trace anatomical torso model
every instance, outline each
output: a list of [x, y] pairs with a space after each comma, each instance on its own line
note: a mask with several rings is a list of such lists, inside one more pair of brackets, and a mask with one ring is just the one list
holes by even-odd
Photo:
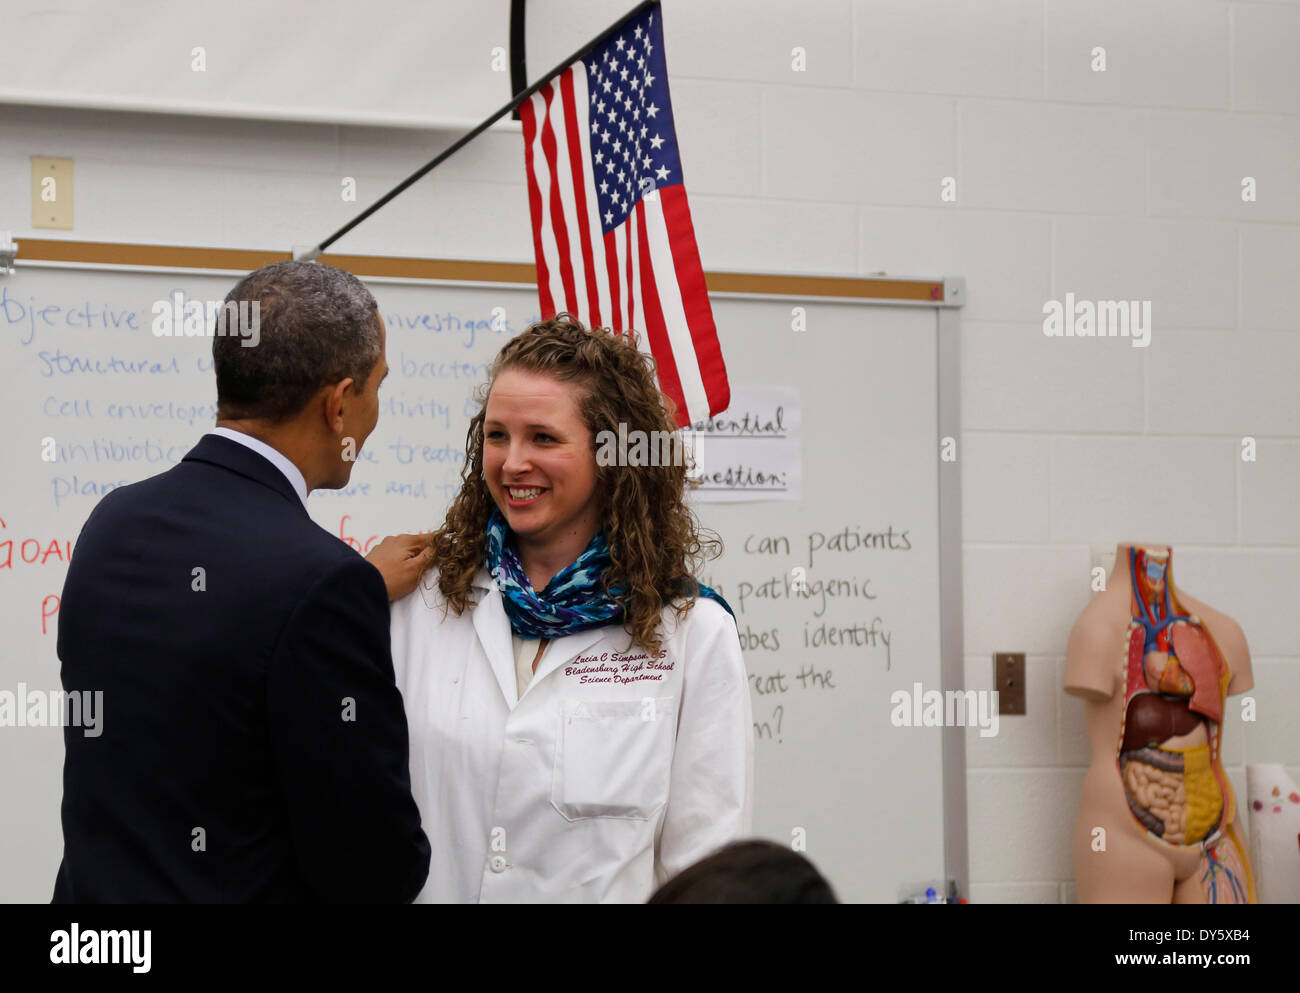
[[1227, 697], [1253, 687], [1247, 643], [1237, 622], [1175, 589], [1172, 578], [1171, 551], [1167, 546], [1121, 544], [1106, 589], [1095, 596], [1073, 627], [1067, 652], [1065, 690], [1084, 699], [1091, 750], [1090, 766], [1084, 781], [1073, 850], [1080, 903], [1254, 903], [1255, 897], [1244, 834], [1237, 820], [1233, 792], [1219, 754]]

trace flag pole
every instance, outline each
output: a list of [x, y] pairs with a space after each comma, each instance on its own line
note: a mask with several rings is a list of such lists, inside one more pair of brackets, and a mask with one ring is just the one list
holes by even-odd
[[356, 217], [311, 249], [294, 252], [295, 261], [314, 261], [332, 244], [372, 215], [501, 118], [510, 113], [590, 48], [625, 23], [648, 9], [659, 5], [659, 0], [644, 0], [638, 6], [590, 41], [493, 114], [387, 193]]

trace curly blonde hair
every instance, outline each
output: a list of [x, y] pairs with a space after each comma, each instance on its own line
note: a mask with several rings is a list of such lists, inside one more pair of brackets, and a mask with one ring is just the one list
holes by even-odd
[[679, 618], [692, 608], [700, 587], [694, 576], [704, 561], [721, 555], [722, 543], [715, 533], [704, 529], [682, 499], [687, 483], [685, 465], [601, 465], [595, 454], [595, 441], [603, 430], [617, 433], [620, 425], [654, 439], [676, 431], [675, 404], [657, 388], [654, 360], [637, 349], [635, 337], [600, 328], [587, 329], [570, 314], [561, 313], [552, 319], [534, 324], [502, 347], [475, 398], [480, 408], [469, 424], [461, 489], [449, 507], [443, 526], [430, 535], [439, 589], [448, 607], [460, 615], [471, 605], [472, 580], [486, 560], [486, 527], [496, 505], [483, 476], [484, 423], [491, 386], [507, 368], [543, 375], [576, 386], [578, 411], [592, 434], [598, 507], [609, 545], [611, 561], [602, 578], [602, 587], [623, 607], [624, 628], [634, 643], [652, 654], [660, 649], [659, 621], [664, 606], [672, 604]]

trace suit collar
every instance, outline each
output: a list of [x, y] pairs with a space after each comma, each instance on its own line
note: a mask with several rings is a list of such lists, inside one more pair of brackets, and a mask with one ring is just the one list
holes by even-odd
[[239, 443], [214, 434], [206, 434], [182, 460], [208, 463], [226, 469], [267, 487], [283, 496], [299, 512], [307, 517], [307, 512], [295, 490], [281, 470], [260, 454]]
[[308, 494], [305, 479], [300, 469], [283, 453], [266, 442], [250, 434], [219, 425], [210, 432], [245, 446], [270, 461], [290, 483], [301, 503], [305, 506]]

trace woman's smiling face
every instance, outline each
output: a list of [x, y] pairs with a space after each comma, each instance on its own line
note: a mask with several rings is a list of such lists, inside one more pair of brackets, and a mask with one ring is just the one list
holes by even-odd
[[485, 411], [483, 461], [485, 480], [496, 504], [523, 545], [538, 547], [576, 545], [575, 559], [599, 528], [595, 457], [592, 434], [577, 409], [578, 387], [541, 374], [511, 368], [501, 372], [493, 383]]

